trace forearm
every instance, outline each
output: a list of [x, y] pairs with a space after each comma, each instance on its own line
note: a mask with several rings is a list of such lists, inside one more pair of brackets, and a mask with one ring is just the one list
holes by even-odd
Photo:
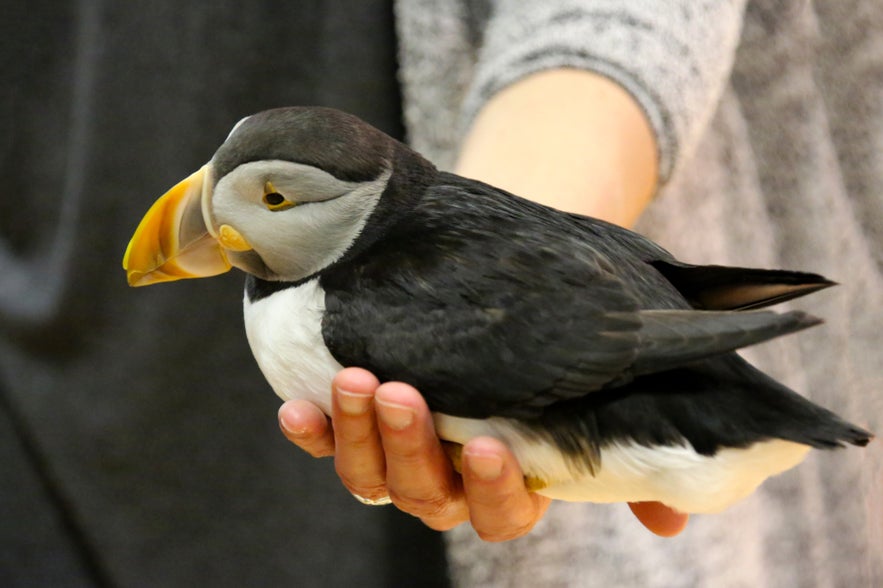
[[652, 198], [657, 186], [658, 158], [654, 134], [644, 113], [630, 94], [609, 79], [587, 71], [563, 68], [530, 75], [497, 93], [480, 111], [465, 138], [457, 165], [457, 173], [481, 180], [556, 208], [600, 218], [625, 226], [631, 226]]

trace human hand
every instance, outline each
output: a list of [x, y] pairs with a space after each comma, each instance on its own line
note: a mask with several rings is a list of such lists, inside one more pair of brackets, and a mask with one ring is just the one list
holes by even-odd
[[[421, 519], [430, 529], [447, 530], [468, 520], [482, 540], [503, 541], [520, 537], [528, 533], [545, 513], [551, 500], [526, 490], [521, 470], [514, 456], [500, 441], [487, 437], [473, 438], [462, 448], [462, 475], [455, 472], [436, 435], [428, 408], [419, 393], [411, 386], [397, 382], [380, 383], [370, 372], [357, 368], [346, 368], [337, 375], [332, 384], [333, 424], [315, 405], [303, 400], [287, 401], [279, 410], [280, 427], [288, 439], [315, 457], [334, 456], [336, 470], [346, 488], [364, 501], [381, 502], [388, 497], [398, 508]], [[684, 528], [688, 518], [659, 503], [630, 504], [637, 518], [651, 531], [661, 536], [674, 536]]]

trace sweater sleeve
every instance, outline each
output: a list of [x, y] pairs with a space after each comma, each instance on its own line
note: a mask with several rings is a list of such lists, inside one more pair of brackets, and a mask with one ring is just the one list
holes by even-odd
[[533, 0], [494, 0], [485, 29], [474, 77], [465, 100], [463, 112], [467, 126], [488, 99], [504, 87], [532, 73], [553, 68], [568, 67], [590, 70], [612, 79], [630, 92], [645, 112], [655, 133], [659, 149], [660, 182], [666, 182], [680, 158], [690, 151], [713, 112], [729, 76], [740, 34], [745, 0], [675, 0], [664, 2], [653, 0], [564, 0], [553, 2], [537, 2]]

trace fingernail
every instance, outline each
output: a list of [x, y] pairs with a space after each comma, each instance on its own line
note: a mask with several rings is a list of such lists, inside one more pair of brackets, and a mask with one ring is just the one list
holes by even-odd
[[358, 416], [366, 413], [370, 406], [372, 396], [363, 394], [356, 393], [340, 389], [338, 389], [337, 402], [341, 411], [350, 416]]
[[500, 456], [492, 454], [471, 454], [467, 452], [464, 454], [469, 470], [482, 481], [489, 482], [495, 481], [501, 476], [503, 467], [503, 461]]
[[307, 429], [302, 425], [290, 422], [289, 420], [282, 411], [282, 407], [280, 407], [279, 416], [279, 423], [284, 432], [285, 432], [292, 436], [299, 437], [304, 437], [307, 433]]
[[385, 425], [395, 430], [400, 431], [406, 428], [412, 424], [415, 416], [413, 409], [407, 406], [389, 403], [377, 400], [379, 418]]

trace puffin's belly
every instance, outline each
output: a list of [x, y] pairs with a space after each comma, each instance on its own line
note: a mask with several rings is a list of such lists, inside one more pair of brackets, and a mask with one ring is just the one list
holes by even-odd
[[684, 513], [717, 513], [748, 496], [767, 478], [780, 473], [799, 464], [810, 450], [809, 446], [778, 439], [755, 443], [747, 448], [728, 448], [719, 450], [714, 456], [699, 455], [689, 446], [662, 446], [650, 448], [634, 444], [614, 444], [601, 450], [601, 470], [594, 476], [585, 474], [578, 479], [552, 485], [539, 492], [553, 499], [571, 501], [620, 502], [659, 501]]
[[757, 442], [746, 448], [724, 448], [712, 456], [699, 455], [686, 441], [683, 445], [647, 447], [627, 440], [607, 444], [601, 449], [600, 466], [594, 473], [567, 460], [553, 442], [528, 433], [516, 422], [501, 418], [471, 419], [435, 414], [434, 418], [437, 432], [441, 438], [462, 444], [475, 437], [486, 435], [502, 440], [513, 451], [525, 475], [545, 482], [547, 486], [536, 492], [557, 500], [604, 503], [621, 502], [659, 501], [682, 512], [691, 513], [710, 513], [719, 512], [752, 493], [766, 478], [780, 473], [798, 464], [810, 450], [809, 446], [778, 439]]
[[322, 337], [321, 323], [325, 308], [325, 294], [318, 282], [318, 278], [297, 286], [278, 291], [253, 303], [245, 295], [244, 312], [246, 333], [253, 354], [264, 376], [278, 396], [285, 400], [297, 398], [308, 400], [316, 404], [327, 414], [331, 414], [330, 392], [332, 379], [342, 367], [330, 353]]

